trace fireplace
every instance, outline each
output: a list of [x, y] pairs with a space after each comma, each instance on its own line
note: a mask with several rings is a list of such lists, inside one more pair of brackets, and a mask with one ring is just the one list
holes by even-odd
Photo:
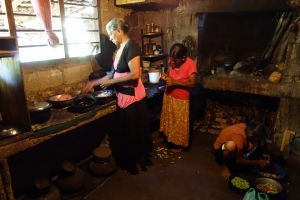
[[[198, 47], [199, 51], [198, 60], [198, 65], [205, 76], [202, 79], [202, 85], [206, 92], [206, 97], [207, 103], [204, 120], [204, 131], [219, 134], [219, 130], [230, 124], [235, 123], [249, 119], [256, 119], [265, 123], [270, 133], [269, 139], [279, 139], [275, 143], [280, 145], [283, 134], [286, 130], [290, 130], [299, 135], [300, 131], [300, 125], [297, 121], [300, 116], [295, 110], [299, 110], [300, 106], [300, 101], [299, 83], [290, 77], [298, 76], [295, 69], [299, 67], [299, 62], [295, 53], [299, 47], [299, 41], [293, 43], [289, 42], [289, 51], [287, 51], [283, 61], [287, 67], [282, 72], [283, 76], [281, 82], [275, 83], [270, 82], [266, 76], [253, 74], [243, 74], [243, 76], [235, 76], [225, 67], [226, 61], [231, 62], [233, 66], [238, 62], [245, 60], [250, 57], [263, 58], [268, 47], [276, 31], [277, 24], [281, 13], [274, 11], [268, 11], [264, 12], [226, 12], [204, 13], [198, 14]], [[212, 73], [212, 69], [222, 69], [222, 74], [217, 70]], [[232, 100], [238, 100], [234, 104]], [[276, 65], [268, 60], [270, 64]]]
[[267, 12], [245, 12], [239, 13], [235, 12], [225, 13], [203, 13], [199, 15], [198, 32], [199, 62], [199, 66], [211, 67], [211, 65], [218, 64], [217, 62], [222, 62], [222, 57], [229, 57], [234, 63], [252, 56], [261, 57], [267, 46], [271, 40], [275, 30], [278, 17], [278, 13], [273, 11], [269, 11]]

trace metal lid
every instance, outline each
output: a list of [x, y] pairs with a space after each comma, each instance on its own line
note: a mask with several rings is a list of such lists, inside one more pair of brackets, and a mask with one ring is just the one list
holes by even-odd
[[33, 104], [29, 105], [29, 110], [32, 111], [41, 111], [51, 107], [52, 105], [50, 103], [46, 102], [34, 102]]

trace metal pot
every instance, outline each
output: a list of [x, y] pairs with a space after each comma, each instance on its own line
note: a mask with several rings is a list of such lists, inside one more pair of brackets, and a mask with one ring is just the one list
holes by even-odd
[[81, 95], [83, 96], [79, 96], [74, 99], [72, 104], [70, 108], [70, 111], [82, 113], [87, 112], [93, 109], [96, 105], [96, 103], [97, 99], [92, 95]]
[[97, 101], [98, 104], [102, 105], [110, 102], [114, 100], [114, 98], [113, 91], [109, 90], [102, 90], [94, 92], [94, 96], [96, 97]]
[[60, 95], [56, 95], [49, 98], [48, 102], [49, 102], [54, 106], [52, 107], [58, 108], [62, 108], [70, 106], [72, 104], [74, 97], [72, 95], [68, 94], [58, 94]]
[[31, 105], [29, 105], [29, 107], [31, 122], [34, 124], [39, 123], [43, 123], [48, 121], [50, 119], [51, 115], [51, 110], [52, 104], [47, 102], [35, 102]]

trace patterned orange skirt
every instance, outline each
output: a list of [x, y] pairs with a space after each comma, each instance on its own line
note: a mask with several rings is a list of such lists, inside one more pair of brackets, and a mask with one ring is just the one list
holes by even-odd
[[160, 131], [164, 133], [164, 134], [167, 138], [168, 141], [176, 145], [180, 145], [184, 147], [187, 147], [189, 143], [189, 100], [183, 100], [175, 99], [174, 97], [164, 94], [163, 101], [162, 110], [160, 120]]

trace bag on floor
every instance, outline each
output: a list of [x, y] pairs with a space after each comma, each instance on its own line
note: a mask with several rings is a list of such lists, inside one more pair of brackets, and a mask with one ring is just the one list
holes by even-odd
[[256, 200], [256, 192], [254, 188], [249, 188], [249, 189], [246, 193], [243, 198], [243, 200]]
[[257, 200], [270, 200], [269, 196], [265, 193], [257, 193]]
[[270, 200], [270, 199], [266, 193], [262, 193], [260, 192], [256, 193], [256, 190], [254, 188], [250, 188], [246, 193], [243, 198], [243, 200]]

